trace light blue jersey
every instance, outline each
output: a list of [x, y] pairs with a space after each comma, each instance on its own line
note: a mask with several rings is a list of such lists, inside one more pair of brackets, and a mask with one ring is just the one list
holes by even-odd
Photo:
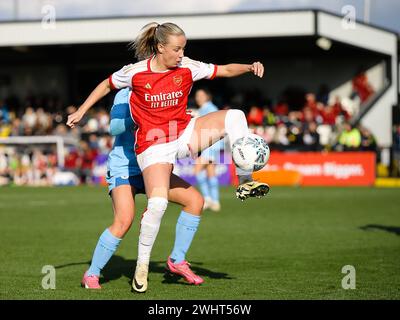
[[212, 112], [218, 111], [217, 105], [216, 107], [211, 101], [209, 101], [204, 104], [198, 109], [199, 116], [202, 116]]
[[[223, 139], [222, 139], [213, 144], [212, 146], [202, 151], [202, 155], [203, 157], [212, 158], [216, 157], [216, 153], [217, 153], [224, 148], [224, 143]], [[204, 104], [198, 109], [198, 114], [199, 116], [203, 116], [209, 113], [214, 112], [219, 110], [217, 106], [215, 105], [210, 101], [209, 101]]]
[[[138, 165], [136, 155], [134, 149], [135, 138], [133, 130], [134, 128], [134, 123], [130, 115], [129, 98], [129, 88], [121, 90], [116, 94], [113, 105], [110, 112], [110, 134], [115, 136], [114, 144], [107, 161], [107, 183], [108, 181], [110, 191], [115, 187], [122, 184], [129, 184], [134, 186], [138, 189], [142, 189], [143, 187], [141, 171]], [[133, 178], [135, 176], [141, 176], [139, 177]]]

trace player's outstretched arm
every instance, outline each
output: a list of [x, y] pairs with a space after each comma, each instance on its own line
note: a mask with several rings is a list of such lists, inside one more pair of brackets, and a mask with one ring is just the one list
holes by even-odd
[[264, 71], [264, 67], [262, 63], [260, 62], [255, 62], [251, 64], [235, 64], [219, 65], [217, 70], [216, 77], [233, 77], [241, 75], [248, 72], [251, 72], [255, 75], [261, 78], [263, 77]]
[[68, 116], [67, 125], [72, 128], [74, 128], [76, 124], [80, 121], [86, 112], [97, 102], [111, 91], [111, 89], [110, 84], [108, 79], [106, 79], [100, 83], [91, 93], [82, 105], [81, 105], [77, 111]]

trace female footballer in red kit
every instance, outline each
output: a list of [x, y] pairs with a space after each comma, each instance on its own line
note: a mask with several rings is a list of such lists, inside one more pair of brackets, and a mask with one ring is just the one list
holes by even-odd
[[[147, 209], [142, 218], [139, 238], [138, 259], [133, 285], [147, 285], [147, 273], [151, 250], [159, 230], [162, 217], [168, 205], [168, 194], [173, 166], [177, 159], [194, 156], [217, 141], [228, 136], [231, 147], [236, 140], [246, 136], [249, 132], [245, 115], [241, 110], [232, 109], [213, 112], [197, 118], [191, 118], [186, 109], [189, 95], [194, 82], [203, 79], [213, 79], [217, 77], [235, 77], [249, 72], [261, 78], [265, 72], [262, 63], [214, 65], [196, 61], [184, 56], [187, 41], [184, 31], [174, 23], [150, 23], [143, 27], [133, 45], [138, 62], [127, 65], [104, 80], [96, 87], [77, 111], [68, 117], [67, 125], [74, 127], [88, 110], [93, 105], [113, 89], [131, 88], [129, 101], [131, 116], [136, 125], [135, 138], [135, 149], [139, 166], [142, 171], [148, 203]], [[183, 225], [187, 232], [182, 237], [182, 245], [173, 251], [167, 262], [167, 267], [171, 272], [181, 275], [187, 279], [187, 275], [193, 274], [188, 263], [184, 258], [199, 224], [199, 217], [189, 213], [181, 212]], [[267, 184], [251, 180], [251, 173], [236, 167], [240, 182], [235, 195], [242, 200], [252, 197], [266, 196], [270, 188]]]

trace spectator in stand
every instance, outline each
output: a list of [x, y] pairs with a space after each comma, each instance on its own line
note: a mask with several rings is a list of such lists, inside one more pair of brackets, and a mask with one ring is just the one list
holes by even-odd
[[304, 145], [304, 151], [320, 151], [322, 148], [319, 141], [320, 137], [317, 131], [317, 124], [314, 122], [310, 122], [306, 127], [305, 129], [302, 137], [302, 141]]
[[306, 108], [310, 108], [312, 112], [316, 115], [323, 109], [323, 104], [317, 101], [314, 93], [307, 93], [305, 97], [305, 106], [304, 104], [303, 109]]
[[374, 92], [374, 90], [368, 81], [367, 74], [363, 71], [361, 72], [360, 72], [354, 77], [352, 81], [353, 91], [353, 96], [355, 94], [359, 96], [362, 103], [366, 101], [371, 97]]
[[[100, 128], [98, 119], [94, 116], [96, 115], [92, 115], [90, 119], [89, 118], [86, 124], [83, 128], [83, 132], [88, 134], [98, 132]], [[93, 114], [95, 112], [91, 111], [89, 114]]]
[[29, 106], [26, 110], [22, 117], [22, 121], [24, 129], [24, 135], [33, 135], [33, 132], [37, 124], [37, 116], [33, 108]]
[[353, 126], [349, 123], [347, 121], [344, 125], [344, 129], [340, 135], [339, 138], [337, 149], [339, 149], [336, 151], [359, 151], [361, 146], [361, 135], [360, 131], [356, 128], [352, 127]]
[[96, 113], [96, 117], [98, 124], [98, 129], [97, 131], [101, 134], [108, 133], [109, 131], [109, 124], [110, 120], [109, 113], [103, 108]]
[[58, 161], [56, 153], [56, 148], [54, 145], [50, 150], [44, 153], [47, 158], [47, 164], [46, 173], [49, 185], [50, 183], [51, 185], [54, 175], [59, 171], [58, 166]]
[[16, 118], [12, 121], [11, 136], [21, 136], [23, 135], [25, 130], [24, 129], [24, 125], [22, 121], [18, 118]]
[[302, 149], [302, 134], [303, 134], [301, 125], [292, 124], [289, 128], [289, 132], [288, 135], [287, 135], [290, 147], [293, 150], [298, 150], [298, 151]]
[[376, 140], [372, 133], [367, 128], [363, 127], [360, 126], [359, 130], [361, 134], [361, 150], [364, 151], [368, 151], [377, 152], [377, 145]]
[[274, 114], [273, 114], [268, 106], [264, 106], [263, 113], [263, 120], [262, 124], [264, 127], [269, 126], [274, 126], [276, 123], [276, 118]]
[[73, 172], [77, 177], [81, 177], [81, 174], [80, 169], [82, 166], [82, 157], [78, 149], [74, 147], [72, 147], [68, 152], [65, 157], [64, 164], [64, 170]]
[[293, 124], [300, 126], [302, 123], [303, 116], [302, 112], [298, 111], [290, 111], [288, 115], [288, 118], [286, 122], [288, 125]]
[[95, 162], [96, 156], [97, 158], [98, 153], [97, 149], [91, 149], [89, 148], [89, 144], [85, 141], [81, 141], [80, 146], [82, 150], [82, 156], [80, 176], [81, 183], [91, 184], [93, 183], [92, 178], [92, 173], [94, 168]]
[[92, 133], [92, 134], [89, 135], [89, 139], [88, 144], [89, 142], [89, 148], [93, 150], [98, 150], [99, 148], [99, 140], [97, 135]]
[[36, 112], [37, 120], [36, 125], [36, 129], [35, 133], [38, 135], [46, 135], [50, 133], [52, 123], [51, 120], [50, 116], [48, 113], [44, 112], [43, 108], [38, 108]]
[[52, 120], [53, 121], [52, 126], [53, 128], [59, 126], [57, 125], [62, 124], [64, 123], [63, 119], [63, 115], [62, 112], [59, 111], [54, 114], [53, 113]]
[[10, 117], [8, 109], [8, 107], [4, 101], [0, 100], [0, 125], [3, 124], [9, 124], [10, 122]]
[[336, 122], [336, 119], [338, 115], [336, 112], [337, 112], [334, 107], [334, 105], [328, 105], [323, 109], [321, 113], [322, 119], [322, 123], [328, 125], [333, 126], [331, 127], [335, 126]]
[[113, 146], [113, 139], [112, 137], [108, 135], [101, 136], [98, 140], [99, 151], [104, 154], [108, 154], [112, 148]]
[[50, 177], [47, 176], [48, 160], [46, 155], [40, 150], [36, 148], [33, 151], [31, 158], [32, 164], [32, 170], [33, 182], [32, 180], [33, 185], [38, 185], [42, 186], [49, 185], [50, 183]]
[[337, 97], [336, 95], [335, 100], [332, 106], [334, 110], [336, 117], [341, 116], [343, 116], [344, 120], [349, 121], [351, 117], [351, 115], [344, 109], [342, 103], [341, 104], [341, 99], [338, 95]]
[[68, 132], [67, 127], [63, 124], [58, 124], [53, 131], [53, 134], [59, 136], [64, 137], [68, 136]]
[[302, 112], [301, 115], [301, 121], [305, 123], [316, 122], [317, 120], [316, 114], [314, 113], [310, 107], [305, 107]]
[[286, 126], [283, 122], [279, 122], [277, 128], [273, 141], [273, 144], [277, 146], [275, 147], [280, 150], [284, 150], [286, 148], [285, 147], [289, 146], [288, 131], [287, 127]]
[[315, 94], [311, 93], [307, 93], [305, 97], [306, 102], [305, 103], [302, 110], [303, 112], [303, 117], [304, 115], [303, 121], [308, 122], [316, 121], [318, 123], [322, 123], [322, 119], [321, 114], [324, 108], [323, 104], [317, 101], [316, 98]]
[[276, 116], [280, 117], [284, 117], [288, 116], [289, 112], [289, 108], [287, 104], [282, 100], [281, 100], [273, 107], [273, 111]]
[[252, 106], [247, 116], [247, 120], [249, 127], [254, 127], [263, 125], [263, 110], [257, 106]]
[[10, 122], [10, 118], [8, 112], [5, 110], [1, 110], [0, 108], [0, 137], [7, 137], [11, 134], [12, 128], [12, 126]]

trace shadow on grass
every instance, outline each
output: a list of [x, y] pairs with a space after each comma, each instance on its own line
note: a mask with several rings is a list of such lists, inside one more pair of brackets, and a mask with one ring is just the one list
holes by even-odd
[[[100, 284], [116, 280], [124, 276], [129, 279], [129, 284], [131, 284], [136, 264], [136, 260], [128, 260], [115, 254], [110, 260], [102, 272], [103, 277], [100, 278]], [[149, 273], [159, 273], [164, 274], [164, 279], [161, 283], [173, 283], [175, 284], [190, 285], [184, 282], [182, 277], [172, 274], [166, 270], [166, 261], [151, 261], [149, 267]], [[191, 262], [191, 268], [198, 276], [214, 279], [234, 279], [227, 274], [228, 273], [217, 272], [201, 267], [202, 263], [198, 262]], [[83, 265], [90, 266], [90, 260], [85, 262], [78, 262], [55, 266], [56, 269], [59, 269], [72, 266]]]
[[370, 225], [363, 226], [359, 228], [365, 231], [368, 231], [376, 229], [377, 230], [381, 230], [396, 234], [396, 235], [400, 235], [400, 227], [388, 226], [372, 224], [368, 224]]

